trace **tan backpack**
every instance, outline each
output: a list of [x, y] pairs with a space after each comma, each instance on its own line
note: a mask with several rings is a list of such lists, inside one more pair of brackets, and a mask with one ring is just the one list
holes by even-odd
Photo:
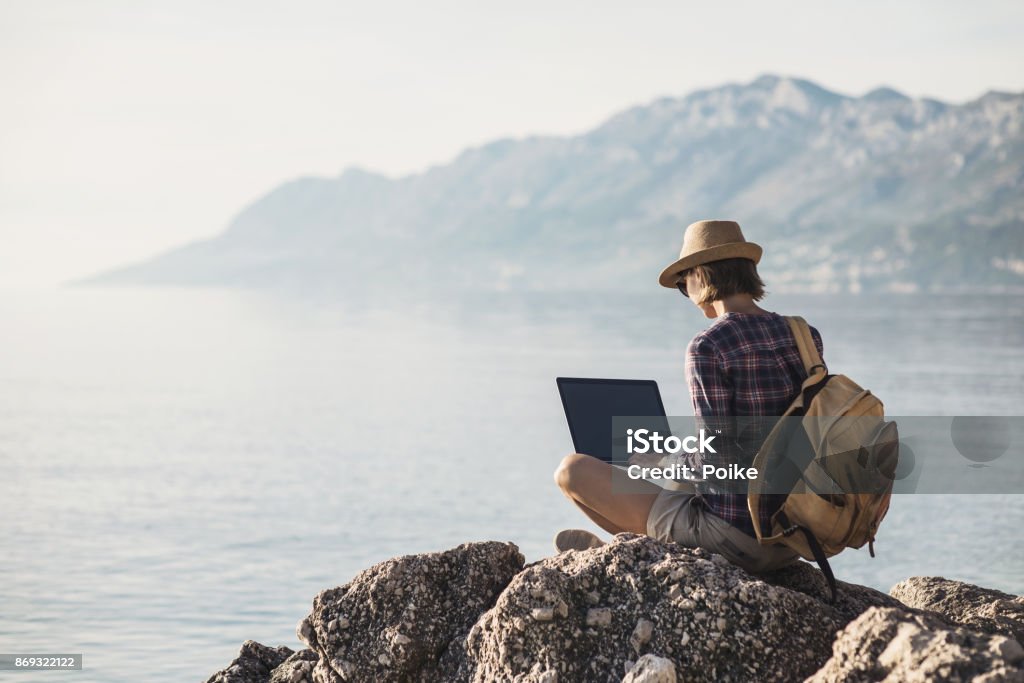
[[[765, 439], [752, 464], [761, 475], [751, 481], [748, 491], [748, 506], [758, 540], [762, 544], [782, 543], [807, 559], [816, 561], [828, 580], [833, 603], [836, 598], [836, 583], [827, 559], [848, 547], [860, 548], [867, 542], [873, 558], [875, 534], [889, 507], [898, 458], [898, 434], [895, 422], [885, 422], [882, 401], [844, 375], [829, 375], [817, 351], [807, 323], [799, 316], [786, 316], [808, 375], [797, 397]], [[761, 529], [759, 511], [770, 500], [769, 493], [785, 500], [771, 518], [771, 529]]]

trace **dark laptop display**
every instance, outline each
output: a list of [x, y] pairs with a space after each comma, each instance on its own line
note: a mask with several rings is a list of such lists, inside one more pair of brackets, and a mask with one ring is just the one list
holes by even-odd
[[[637, 421], [636, 428], [646, 427], [664, 434], [670, 433], [661, 396], [656, 382], [651, 380], [596, 379], [587, 378], [556, 378], [575, 451], [602, 459], [607, 462], [613, 462], [612, 421], [613, 416], [642, 416], [650, 419]], [[621, 460], [624, 449], [625, 434], [617, 435], [620, 442], [616, 450]]]

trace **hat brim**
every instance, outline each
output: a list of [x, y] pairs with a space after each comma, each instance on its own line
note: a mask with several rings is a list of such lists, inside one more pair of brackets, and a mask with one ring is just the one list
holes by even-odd
[[760, 245], [750, 242], [732, 242], [711, 247], [688, 255], [676, 261], [663, 270], [659, 278], [659, 284], [667, 288], [676, 288], [679, 273], [686, 270], [709, 262], [732, 258], [747, 258], [758, 264], [762, 254], [762, 249]]

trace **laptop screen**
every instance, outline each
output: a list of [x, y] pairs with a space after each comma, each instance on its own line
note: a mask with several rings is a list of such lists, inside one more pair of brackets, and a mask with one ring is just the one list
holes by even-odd
[[[660, 393], [656, 382], [649, 380], [594, 379], [587, 378], [556, 378], [575, 451], [596, 457], [607, 462], [613, 462], [612, 421], [613, 416], [643, 416], [655, 419], [637, 421], [636, 427], [645, 427], [664, 434], [670, 433]], [[624, 434], [617, 436], [621, 442], [616, 450], [621, 458], [624, 451]]]

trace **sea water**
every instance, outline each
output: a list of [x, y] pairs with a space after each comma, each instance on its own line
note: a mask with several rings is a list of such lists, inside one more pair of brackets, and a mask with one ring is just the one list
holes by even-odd
[[[299, 648], [293, 629], [318, 591], [344, 583], [362, 569], [394, 555], [445, 549], [470, 540], [512, 540], [531, 561], [550, 553], [550, 537], [559, 528], [590, 525], [555, 489], [551, 471], [572, 448], [553, 378], [560, 375], [656, 379], [670, 414], [692, 415], [683, 374], [684, 345], [707, 321], [678, 293], [656, 290], [644, 295], [589, 293], [482, 294], [438, 300], [331, 298], [210, 290], [67, 290], [0, 294], [0, 652], [83, 653], [82, 681], [199, 681], [230, 662], [244, 639]], [[771, 296], [762, 303], [770, 311], [802, 315], [822, 332], [829, 370], [846, 373], [881, 396], [890, 415], [1019, 415], [1024, 404], [1024, 311], [1020, 297]], [[847, 552], [832, 561], [838, 577], [882, 589], [912, 575], [941, 575], [1018, 593], [1024, 592], [1024, 495], [906, 495], [897, 497], [879, 535], [874, 560], [864, 550]], [[66, 680], [67, 672], [19, 673], [19, 681]]]

